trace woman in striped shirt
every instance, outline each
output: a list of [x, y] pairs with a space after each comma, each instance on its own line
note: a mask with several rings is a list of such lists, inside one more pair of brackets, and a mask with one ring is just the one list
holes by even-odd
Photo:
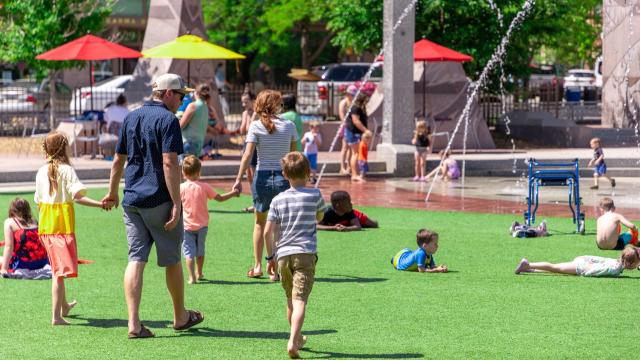
[[[242, 190], [241, 180], [249, 164], [253, 152], [257, 147], [258, 160], [252, 186], [255, 221], [253, 237], [254, 249], [254, 266], [248, 270], [247, 276], [254, 278], [262, 276], [262, 257], [264, 245], [264, 229], [268, 212], [272, 199], [281, 192], [289, 188], [289, 183], [283, 176], [280, 161], [288, 152], [297, 150], [297, 134], [295, 126], [292, 122], [281, 118], [277, 115], [282, 111], [282, 97], [279, 91], [265, 90], [259, 94], [254, 104], [254, 111], [260, 117], [260, 121], [251, 122], [246, 139], [246, 146], [233, 190]], [[275, 269], [268, 269], [272, 280], [276, 280]], [[272, 251], [267, 243], [267, 253], [271, 255]]]

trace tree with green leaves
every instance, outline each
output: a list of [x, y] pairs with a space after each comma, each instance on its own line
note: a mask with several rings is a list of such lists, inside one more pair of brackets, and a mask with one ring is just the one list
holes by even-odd
[[[555, 49], [557, 56], [556, 61], [573, 65], [582, 60], [592, 60], [600, 53], [598, 38], [601, 28], [601, 22], [599, 10], [600, 0], [537, 0], [533, 12], [514, 36], [509, 48], [504, 66], [507, 73], [519, 78], [526, 79], [531, 71], [529, 64], [542, 47]], [[474, 61], [464, 65], [467, 72], [471, 77], [477, 76], [487, 62], [504, 34], [510, 21], [521, 8], [522, 0], [494, 0], [504, 17], [504, 27], [500, 26], [497, 15], [486, 0], [432, 0], [430, 1], [418, 1], [416, 5], [416, 38], [423, 37], [474, 57]], [[343, 49], [351, 48], [358, 52], [367, 51], [378, 52], [382, 45], [382, 14], [383, 2], [376, 0], [354, 0], [342, 2], [333, 2], [327, 27], [335, 34], [331, 42]]]
[[334, 2], [323, 0], [214, 0], [203, 2], [204, 17], [210, 40], [224, 45], [247, 56], [243, 63], [243, 82], [249, 79], [249, 67], [254, 60], [269, 58], [271, 66], [287, 69], [293, 66], [308, 68], [319, 60], [330, 60], [324, 57], [328, 50], [334, 58], [337, 53], [330, 44], [333, 34], [326, 29], [326, 19]]
[[[54, 104], [55, 94], [55, 79], [59, 70], [74, 67], [84, 66], [84, 62], [58, 61], [48, 61], [36, 60], [36, 56], [86, 34], [99, 32], [104, 29], [106, 19], [111, 12], [112, 0], [28, 0], [6, 0], [0, 10], [0, 23], [2, 27], [0, 33], [0, 60], [9, 63], [23, 63], [30, 69], [35, 70], [38, 77], [49, 76], [50, 94], [50, 104]], [[53, 127], [54, 113], [50, 110], [50, 122]]]

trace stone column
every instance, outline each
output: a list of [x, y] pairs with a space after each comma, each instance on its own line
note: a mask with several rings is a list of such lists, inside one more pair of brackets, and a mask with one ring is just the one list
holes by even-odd
[[415, 39], [415, 7], [411, 10], [394, 33], [393, 27], [404, 10], [411, 4], [412, 0], [384, 0], [383, 22], [384, 60], [383, 89], [384, 93], [382, 142], [377, 149], [379, 156], [387, 162], [387, 170], [399, 176], [404, 176], [410, 173], [413, 166], [413, 147], [409, 145], [414, 128], [414, 73], [413, 46]]
[[[196, 35], [208, 40], [204, 26], [201, 0], [151, 0], [146, 28], [142, 48], [144, 50], [174, 40], [178, 37], [187, 34]], [[130, 103], [140, 102], [145, 97], [150, 95], [152, 80], [158, 76], [167, 73], [175, 73], [183, 77], [187, 82], [187, 60], [179, 59], [154, 59], [140, 58], [134, 72], [134, 77], [125, 94]], [[216, 86], [214, 78], [216, 60], [190, 60], [190, 85], [195, 86], [200, 83], [204, 82], [210, 85], [213, 91], [212, 101], [222, 122], [224, 117], [216, 91]]]
[[[607, 127], [626, 128], [634, 126], [634, 112], [636, 112], [635, 118], [640, 120], [640, 65], [639, 59], [640, 55], [640, 5], [638, 0], [603, 0], [603, 74], [602, 97], [602, 124]], [[625, 77], [626, 72], [628, 76], [628, 86]]]

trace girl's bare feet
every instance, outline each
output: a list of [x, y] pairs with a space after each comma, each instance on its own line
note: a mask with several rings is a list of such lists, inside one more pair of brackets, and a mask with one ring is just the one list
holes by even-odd
[[199, 281], [204, 279], [204, 276], [201, 274], [200, 274], [196, 276], [196, 280]]
[[65, 320], [66, 319], [60, 318], [58, 319], [53, 319], [52, 321], [52, 325], [57, 326], [62, 325], [62, 326], [66, 325], [70, 325], [70, 323]]
[[67, 304], [66, 305], [65, 307], [63, 304], [62, 315], [64, 317], [68, 316], [71, 310], [77, 305], [77, 301], [75, 300]]
[[189, 279], [188, 282], [188, 284], [193, 284], [197, 283], [197, 280], [193, 279]]

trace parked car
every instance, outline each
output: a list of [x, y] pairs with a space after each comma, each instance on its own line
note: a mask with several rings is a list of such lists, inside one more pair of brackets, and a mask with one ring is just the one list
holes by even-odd
[[594, 85], [599, 88], [602, 88], [603, 84], [603, 61], [602, 56], [599, 56], [596, 60], [595, 64], [594, 65], [594, 70], [595, 80], [596, 78]]
[[552, 88], [557, 86], [562, 88], [563, 79], [560, 75], [560, 70], [557, 66], [553, 65], [533, 65], [529, 65], [532, 70], [531, 74], [529, 78], [529, 88]]
[[[307, 115], [321, 115], [325, 117], [337, 117], [339, 103], [349, 85], [361, 82], [372, 64], [368, 63], [342, 63], [340, 64], [331, 64], [313, 67], [311, 71], [322, 79], [318, 81], [298, 81], [297, 87], [298, 109], [299, 113]], [[382, 62], [375, 62], [371, 78], [368, 80], [374, 84], [382, 82]], [[373, 86], [368, 85], [369, 89]]]
[[596, 86], [596, 78], [595, 74], [593, 70], [577, 69], [570, 69], [564, 79], [564, 84], [565, 88], [579, 88], [592, 87]]
[[[30, 79], [21, 79], [14, 81], [10, 86], [0, 87], [0, 113], [37, 113], [47, 112], [51, 110], [49, 80], [48, 78], [40, 82]], [[72, 91], [69, 86], [59, 81], [55, 81], [56, 93], [55, 102], [53, 107], [56, 112], [66, 111], [66, 106], [70, 100]]]
[[69, 104], [69, 110], [72, 115], [81, 114], [87, 110], [103, 110], [109, 104], [115, 101], [117, 97], [125, 91], [133, 77], [132, 75], [120, 75], [102, 81], [95, 84], [93, 88], [86, 86], [75, 90], [73, 95]]

